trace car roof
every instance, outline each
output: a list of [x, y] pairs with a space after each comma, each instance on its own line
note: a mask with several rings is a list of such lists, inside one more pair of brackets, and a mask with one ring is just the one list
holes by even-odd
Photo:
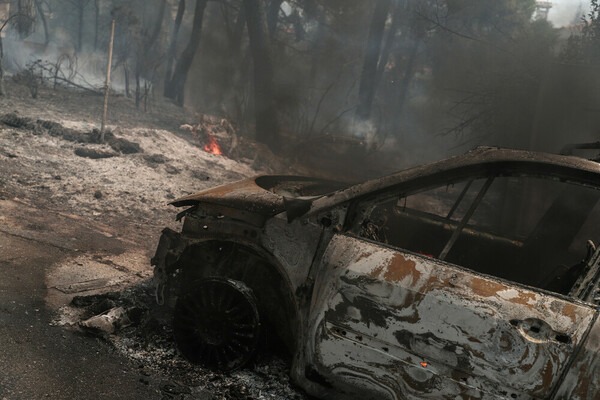
[[464, 154], [398, 172], [394, 174], [360, 183], [313, 200], [309, 214], [348, 201], [360, 198], [375, 196], [385, 191], [407, 188], [414, 186], [425, 187], [429, 184], [450, 183], [474, 177], [498, 174], [515, 175], [524, 174], [529, 175], [552, 176], [558, 179], [576, 183], [600, 189], [600, 163], [578, 157], [495, 147], [478, 147]]

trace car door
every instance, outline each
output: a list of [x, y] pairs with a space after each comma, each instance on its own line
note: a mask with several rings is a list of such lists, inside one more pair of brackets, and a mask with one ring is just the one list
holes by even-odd
[[315, 370], [311, 373], [351, 398], [374, 399], [472, 398], [543, 399], [551, 397], [577, 348], [584, 340], [594, 318], [594, 309], [578, 301], [472, 271], [435, 258], [378, 242], [351, 232], [334, 234], [324, 252], [318, 270], [311, 308], [311, 364]]

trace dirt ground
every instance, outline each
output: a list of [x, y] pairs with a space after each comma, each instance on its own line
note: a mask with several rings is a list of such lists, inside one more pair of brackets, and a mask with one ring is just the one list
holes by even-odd
[[[305, 397], [292, 388], [287, 377], [288, 364], [272, 353], [264, 355], [245, 369], [229, 374], [216, 374], [190, 365], [178, 355], [164, 320], [153, 314], [150, 260], [163, 227], [181, 228], [174, 220], [177, 210], [167, 205], [169, 200], [221, 184], [272, 170], [264, 163], [248, 157], [238, 157], [240, 161], [204, 152], [202, 140], [179, 126], [199, 123], [201, 116], [167, 103], [154, 103], [148, 112], [137, 111], [132, 101], [123, 97], [110, 98], [109, 125], [113, 141], [108, 144], [96, 144], [92, 130], [98, 127], [102, 98], [88, 93], [42, 88], [37, 99], [32, 99], [25, 88], [7, 81], [7, 96], [0, 99], [0, 274], [0, 398], [7, 399], [152, 399], [178, 398], [185, 399], [284, 399]], [[114, 334], [93, 335], [79, 326], [81, 321], [106, 308], [120, 304], [137, 312], [138, 318]]]

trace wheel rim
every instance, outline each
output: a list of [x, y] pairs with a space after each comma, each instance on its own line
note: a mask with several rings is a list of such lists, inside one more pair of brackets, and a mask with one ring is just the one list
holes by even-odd
[[251, 290], [241, 282], [217, 278], [203, 280], [192, 286], [192, 290], [178, 298], [175, 308], [173, 324], [175, 340], [180, 351], [189, 361], [213, 368], [226, 371], [241, 367], [252, 357], [257, 345], [260, 327], [260, 320], [255, 298]]

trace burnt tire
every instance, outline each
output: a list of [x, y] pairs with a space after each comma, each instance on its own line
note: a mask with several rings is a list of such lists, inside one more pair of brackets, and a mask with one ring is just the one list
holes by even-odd
[[251, 289], [240, 281], [218, 278], [211, 278], [199, 281], [192, 285], [189, 291], [178, 298], [175, 306], [173, 322], [173, 330], [176, 343], [178, 348], [185, 358], [194, 363], [213, 369], [224, 371], [230, 371], [241, 367], [249, 361], [255, 353], [260, 333], [260, 319], [256, 300]]

